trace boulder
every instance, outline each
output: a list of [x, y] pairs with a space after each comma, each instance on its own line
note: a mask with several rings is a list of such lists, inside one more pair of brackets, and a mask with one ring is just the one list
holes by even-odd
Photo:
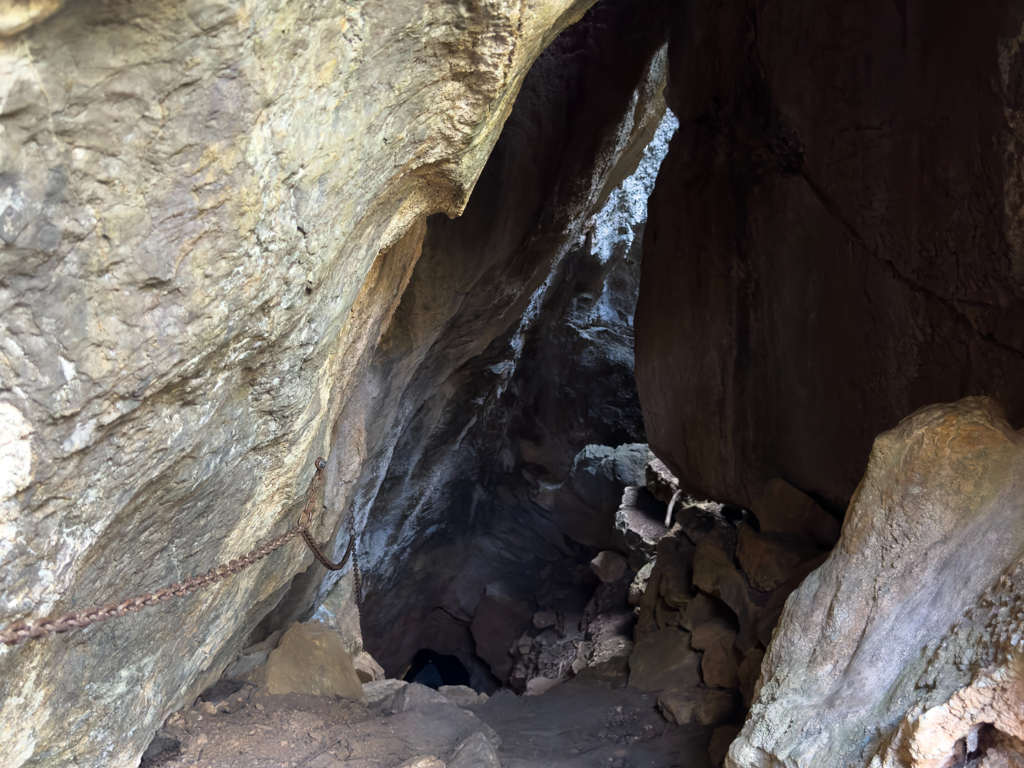
[[762, 533], [776, 532], [805, 537], [815, 546], [823, 550], [830, 550], [839, 538], [841, 523], [826, 512], [812, 499], [780, 478], [773, 478], [765, 483], [760, 494], [751, 505], [751, 509], [757, 517]]
[[[603, 549], [616, 546], [610, 526], [621, 499], [624, 487], [640, 485], [645, 482], [645, 467], [651, 456], [648, 446], [642, 443], [628, 443], [615, 447], [600, 445], [587, 445], [575, 456], [564, 480], [560, 485], [542, 484], [535, 501], [553, 513], [560, 529], [575, 540], [585, 545]], [[536, 454], [522, 441], [520, 447], [526, 460], [551, 463], [549, 459]]]
[[444, 761], [434, 756], [418, 756], [405, 761], [398, 766], [398, 768], [446, 768]]
[[483, 733], [475, 733], [460, 744], [455, 750], [447, 768], [502, 768], [494, 747], [488, 737]]
[[489, 698], [486, 693], [479, 693], [470, 687], [461, 685], [446, 685], [438, 688], [438, 692], [441, 694], [450, 702], [461, 708], [473, 711], [477, 709], [487, 702]]
[[353, 660], [353, 665], [362, 684], [383, 679], [385, 675], [383, 668], [377, 663], [369, 653], [365, 651], [360, 651]]
[[735, 646], [737, 634], [726, 621], [718, 618], [694, 628], [691, 637], [691, 644], [694, 649], [703, 651], [701, 666], [704, 684], [711, 687], [736, 688], [740, 686], [739, 669], [744, 657], [737, 650]]
[[655, 631], [636, 644], [629, 658], [629, 686], [646, 690], [658, 690], [675, 687], [698, 686], [701, 682], [700, 668], [701, 656], [690, 647], [690, 634], [674, 627]]
[[534, 614], [532, 622], [534, 627], [537, 629], [543, 629], [556, 626], [558, 620], [556, 612], [549, 610], [541, 611]]
[[822, 554], [820, 550], [807, 542], [806, 538], [801, 535], [772, 531], [755, 532], [748, 524], [739, 525], [736, 555], [740, 566], [754, 589], [764, 592], [772, 591], [789, 579], [802, 563], [816, 558]]
[[696, 545], [709, 536], [715, 536], [724, 550], [731, 553], [735, 547], [736, 532], [734, 523], [727, 518], [724, 512], [725, 508], [723, 504], [707, 501], [697, 501], [688, 498], [673, 511], [673, 529], [680, 531]]
[[693, 567], [696, 549], [689, 539], [679, 536], [670, 535], [659, 540], [657, 548], [657, 569], [661, 576], [658, 586], [658, 591], [661, 597], [668, 606], [678, 609], [684, 609], [694, 597], [693, 580]]
[[639, 606], [646, 590], [654, 568], [656, 564], [656, 558], [642, 566], [635, 576], [630, 585], [628, 595], [628, 601], [630, 605]]
[[744, 652], [754, 647], [758, 641], [758, 608], [751, 599], [746, 579], [736, 568], [715, 537], [709, 537], [702, 540], [697, 546], [694, 562], [693, 584], [710, 595], [718, 598], [734, 611], [739, 623], [739, 631], [737, 641], [737, 647]]
[[525, 691], [526, 695], [531, 696], [540, 695], [560, 684], [564, 682], [565, 678], [551, 678], [544, 676], [538, 676], [529, 679], [526, 684]]
[[660, 597], [656, 604], [654, 612], [655, 622], [657, 627], [662, 629], [671, 626], [681, 627], [682, 621], [682, 612], [677, 608], [670, 606]]
[[399, 688], [396, 692], [389, 708], [393, 713], [400, 713], [419, 708], [426, 705], [449, 704], [449, 699], [436, 690], [415, 682]]
[[737, 716], [742, 712], [739, 698], [734, 691], [718, 690], [711, 690], [701, 687], [681, 687], [662, 691], [658, 694], [657, 703], [658, 708], [666, 719], [679, 725], [691, 725], [710, 726], [719, 724]]
[[656, 557], [643, 595], [633, 596], [632, 591], [636, 589], [636, 581], [631, 587], [630, 601], [639, 606], [639, 618], [634, 638], [638, 641], [657, 629], [681, 625], [683, 612], [694, 597], [694, 591], [691, 584], [695, 551], [694, 546], [687, 537], [670, 534], [658, 540]]
[[340, 637], [334, 632], [318, 622], [304, 624], [296, 622], [284, 633], [277, 648], [270, 652], [266, 664], [253, 670], [245, 678], [260, 689], [261, 693], [277, 694], [294, 693], [338, 697], [357, 701], [365, 698], [360, 680]]
[[723, 619], [735, 622], [735, 614], [723, 602], [704, 593], [699, 593], [687, 606], [682, 615], [680, 626], [684, 629], [691, 632], [698, 626], [706, 623], [715, 619]]
[[614, 517], [614, 525], [621, 550], [627, 552], [630, 566], [637, 571], [654, 557], [657, 542], [669, 532], [663, 523], [667, 506], [653, 497], [645, 487], [626, 487], [622, 494], [620, 506]]
[[654, 497], [665, 504], [669, 504], [679, 487], [679, 480], [672, 472], [664, 462], [657, 458], [653, 458], [647, 465], [645, 470], [646, 486]]
[[627, 560], [620, 553], [606, 550], [601, 552], [591, 561], [590, 565], [592, 570], [603, 583], [612, 583], [617, 581], [623, 577], [627, 570]]
[[1014, 432], [993, 400], [969, 397], [957, 403], [922, 408], [876, 439], [864, 476], [848, 510], [841, 538], [830, 556], [789, 597], [762, 667], [762, 680], [743, 731], [730, 749], [727, 764], [733, 768], [855, 766], [931, 768], [955, 763], [966, 741], [982, 722], [992, 724], [994, 735], [1007, 741], [1024, 738], [1020, 666], [1024, 604], [1024, 432]]
[[364, 696], [371, 706], [382, 705], [388, 708], [398, 690], [408, 685], [407, 681], [392, 679], [383, 679], [362, 684]]

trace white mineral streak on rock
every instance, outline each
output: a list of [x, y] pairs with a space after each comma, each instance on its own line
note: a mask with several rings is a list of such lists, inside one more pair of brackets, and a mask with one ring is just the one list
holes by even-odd
[[[15, 494], [27, 488], [32, 481], [32, 448], [30, 438], [34, 430], [19, 409], [7, 403], [0, 403], [0, 503], [7, 504]], [[5, 514], [0, 520], [8, 522], [12, 519]], [[13, 504], [10, 509], [17, 509]]]
[[636, 236], [636, 229], [647, 221], [647, 202], [653, 188], [661, 163], [668, 151], [668, 144], [678, 127], [679, 121], [670, 111], [666, 111], [635, 172], [610, 193], [604, 206], [595, 217], [594, 252], [604, 261], [628, 251]]

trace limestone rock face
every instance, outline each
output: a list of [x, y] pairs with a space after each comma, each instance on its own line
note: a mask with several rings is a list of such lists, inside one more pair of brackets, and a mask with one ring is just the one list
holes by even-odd
[[756, 0], [696, 1], [675, 3], [668, 100], [680, 123], [650, 202], [636, 321], [636, 379], [647, 423], [648, 442], [688, 491], [702, 497], [750, 506], [765, 479], [781, 476], [838, 512], [848, 505], [875, 437], [919, 407], [985, 393], [999, 400], [1012, 424], [1024, 423], [1024, 80], [1021, 6], [1004, 0], [973, 6], [924, 0], [760, 3]]
[[969, 398], [954, 404], [923, 408], [877, 439], [866, 472], [850, 505], [840, 540], [830, 557], [790, 596], [768, 651], [750, 715], [726, 762], [733, 768], [813, 768], [838, 765], [928, 768], [953, 764], [967, 756], [990, 759], [990, 764], [1014, 763], [1013, 752], [1024, 748], [1020, 663], [1024, 640], [1024, 432], [1014, 432], [995, 403], [984, 398]]
[[[150, 591], [239, 555], [292, 524], [315, 457], [332, 447], [331, 432], [360, 380], [421, 251], [426, 214], [461, 212], [532, 62], [556, 35], [585, 11], [589, 0], [388, 3], [284, 2], [218, 0], [133, 4], [80, 0], [66, 4], [22, 1], [4, 4], [0, 36], [0, 474], [0, 625]], [[0, 650], [0, 714], [4, 766], [134, 766], [159, 723], [218, 676], [309, 555], [296, 541], [264, 562], [198, 595], [67, 636]], [[327, 516], [315, 532], [322, 541], [333, 535], [365, 453], [356, 428], [345, 433], [327, 471]], [[9, 20], [20, 10], [29, 26]]]

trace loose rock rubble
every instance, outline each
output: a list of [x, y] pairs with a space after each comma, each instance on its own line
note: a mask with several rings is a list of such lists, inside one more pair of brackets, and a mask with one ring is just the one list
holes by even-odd
[[[299, 694], [269, 695], [247, 685], [220, 701], [203, 701], [172, 716], [158, 733], [142, 761], [142, 767], [189, 768], [504, 768], [651, 768], [674, 765], [682, 758], [694, 768], [707, 768], [707, 745], [712, 734], [709, 728], [673, 725], [658, 713], [653, 694], [610, 685], [590, 670], [541, 696], [518, 697], [506, 690], [490, 699], [456, 688], [445, 695], [419, 685], [387, 679], [363, 685], [363, 700], [355, 701]], [[476, 711], [456, 704], [462, 700]]]
[[[557, 588], [537, 601], [542, 607], [524, 622], [528, 627], [506, 653], [492, 647], [494, 658], [511, 666], [510, 687], [525, 698], [503, 689], [491, 697], [465, 686], [428, 686], [383, 678], [383, 670], [362, 646], [357, 628], [336, 619], [344, 611], [319, 611], [311, 622], [295, 624], [244, 650], [220, 683], [208, 690], [194, 706], [171, 717], [151, 745], [143, 765], [196, 766], [270, 766], [448, 768], [528, 766], [666, 766], [674, 764], [667, 745], [684, 743], [688, 761], [721, 763], [749, 705], [771, 633], [786, 596], [826, 554], [823, 549], [838, 533], [838, 524], [804, 495], [777, 479], [768, 483], [754, 513], [683, 497], [674, 478], [655, 459], [647, 467], [648, 487], [626, 487], [617, 518], [623, 551], [602, 550], [590, 560], [559, 566], [564, 582], [575, 584], [572, 601]], [[494, 587], [485, 596], [494, 606], [489, 638], [504, 620], [499, 607], [522, 611], [527, 601]], [[672, 528], [663, 525], [669, 504], [673, 505]], [[648, 744], [641, 759], [635, 744]]]
[[[648, 488], [627, 489], [617, 519], [634, 559], [653, 549], [650, 559], [638, 570], [628, 590], [628, 602], [635, 607], [637, 620], [633, 635], [635, 645], [629, 658], [629, 687], [658, 692], [658, 707], [665, 717], [675, 723], [721, 726], [711, 748], [716, 766], [724, 760], [730, 734], [735, 735], [751, 700], [768, 644], [786, 598], [809, 572], [822, 562], [839, 535], [840, 524], [804, 494], [779, 479], [769, 480], [751, 512], [683, 497], [676, 479], [661, 462], [653, 461], [647, 468]], [[666, 514], [672, 503], [672, 529], [657, 526], [658, 503]]]

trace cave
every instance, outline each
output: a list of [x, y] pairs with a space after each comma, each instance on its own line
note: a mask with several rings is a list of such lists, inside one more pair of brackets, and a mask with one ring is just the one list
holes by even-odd
[[456, 656], [440, 654], [430, 649], [425, 648], [417, 651], [413, 656], [412, 662], [402, 679], [411, 682], [418, 682], [435, 690], [443, 686], [457, 686], [470, 687], [471, 677], [466, 667]]
[[424, 0], [409, 3], [239, 0], [7, 0], [0, 16], [0, 768], [123, 766], [477, 767], [990, 768], [1024, 767], [1024, 7], [1002, 0], [981, 7], [917, 0], [775, 4], [743, 0]]

